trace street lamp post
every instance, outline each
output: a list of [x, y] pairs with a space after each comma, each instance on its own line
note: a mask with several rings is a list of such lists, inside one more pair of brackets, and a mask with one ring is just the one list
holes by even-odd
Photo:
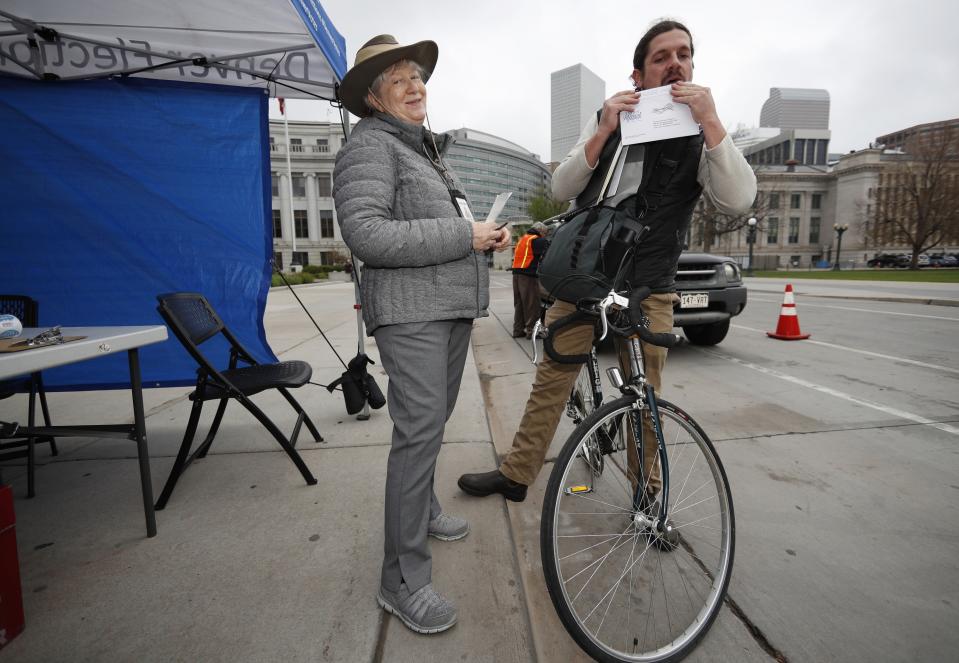
[[747, 276], [753, 276], [753, 246], [754, 246], [757, 229], [758, 220], [754, 217], [750, 217], [747, 222], [748, 226], [747, 235], [747, 242], [749, 247]]
[[833, 267], [833, 271], [840, 271], [840, 256], [842, 236], [848, 229], [848, 224], [835, 224], [834, 229], [837, 234], [837, 246], [836, 250], [835, 263]]

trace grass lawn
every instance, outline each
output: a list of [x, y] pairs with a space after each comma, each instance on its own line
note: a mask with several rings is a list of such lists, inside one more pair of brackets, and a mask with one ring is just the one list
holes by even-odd
[[844, 270], [837, 271], [825, 270], [805, 271], [801, 270], [789, 271], [784, 270], [776, 271], [755, 271], [754, 276], [758, 277], [792, 279], [828, 279], [872, 281], [928, 282], [933, 283], [959, 283], [959, 269], [940, 269], [926, 268], [915, 271], [905, 269], [883, 268], [878, 269]]

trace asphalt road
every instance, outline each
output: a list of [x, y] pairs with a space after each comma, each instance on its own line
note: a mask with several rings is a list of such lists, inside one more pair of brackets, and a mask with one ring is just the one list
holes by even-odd
[[[765, 332], [775, 329], [782, 300], [778, 283], [765, 281], [750, 292], [748, 307], [734, 322], [727, 339], [713, 348], [687, 347], [670, 351], [662, 395], [687, 410], [716, 442], [732, 484], [737, 526], [735, 570], [729, 592], [770, 652], [790, 661], [953, 661], [959, 642], [959, 506], [959, 307], [887, 301], [886, 284], [845, 284], [841, 286], [797, 284], [797, 306], [801, 331], [812, 334], [809, 340], [789, 342], [767, 338]], [[509, 325], [510, 275], [494, 273], [493, 312]], [[929, 284], [895, 284], [895, 294], [910, 299], [930, 299]], [[934, 291], [939, 298], [952, 297], [955, 287]]]

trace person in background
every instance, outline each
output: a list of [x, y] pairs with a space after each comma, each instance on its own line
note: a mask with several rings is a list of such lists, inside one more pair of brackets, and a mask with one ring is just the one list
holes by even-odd
[[474, 222], [461, 188], [442, 158], [449, 139], [426, 130], [427, 82], [437, 64], [438, 48], [432, 40], [401, 46], [392, 35], [380, 35], [363, 44], [339, 88], [339, 99], [350, 112], [362, 118], [338, 154], [333, 175], [333, 194], [344, 241], [363, 263], [361, 285], [362, 310], [368, 333], [374, 337], [389, 380], [388, 401], [393, 430], [386, 475], [384, 553], [377, 603], [417, 633], [436, 633], [454, 626], [458, 614], [452, 602], [435, 591], [431, 582], [432, 560], [427, 536], [446, 541], [462, 539], [470, 530], [466, 520], [444, 512], [434, 491], [434, 474], [446, 424], [456, 402], [474, 318], [487, 316], [489, 276], [485, 251], [507, 249], [511, 239], [508, 229], [497, 229], [495, 222]]
[[537, 274], [539, 262], [549, 245], [546, 224], [537, 221], [516, 244], [512, 265], [513, 283], [514, 317], [512, 334], [514, 338], [531, 337], [533, 328], [540, 315], [541, 305], [540, 289]]

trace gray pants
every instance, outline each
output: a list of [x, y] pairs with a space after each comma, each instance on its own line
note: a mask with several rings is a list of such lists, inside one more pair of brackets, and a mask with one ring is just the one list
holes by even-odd
[[389, 378], [388, 399], [389, 412], [394, 424], [386, 477], [384, 558], [381, 583], [388, 590], [397, 591], [403, 581], [412, 592], [431, 582], [431, 555], [427, 540], [428, 522], [443, 512], [433, 489], [436, 460], [442, 443], [445, 425], [454, 408], [460, 385], [472, 327], [472, 319], [388, 325], [376, 329], [374, 334], [382, 361]]

